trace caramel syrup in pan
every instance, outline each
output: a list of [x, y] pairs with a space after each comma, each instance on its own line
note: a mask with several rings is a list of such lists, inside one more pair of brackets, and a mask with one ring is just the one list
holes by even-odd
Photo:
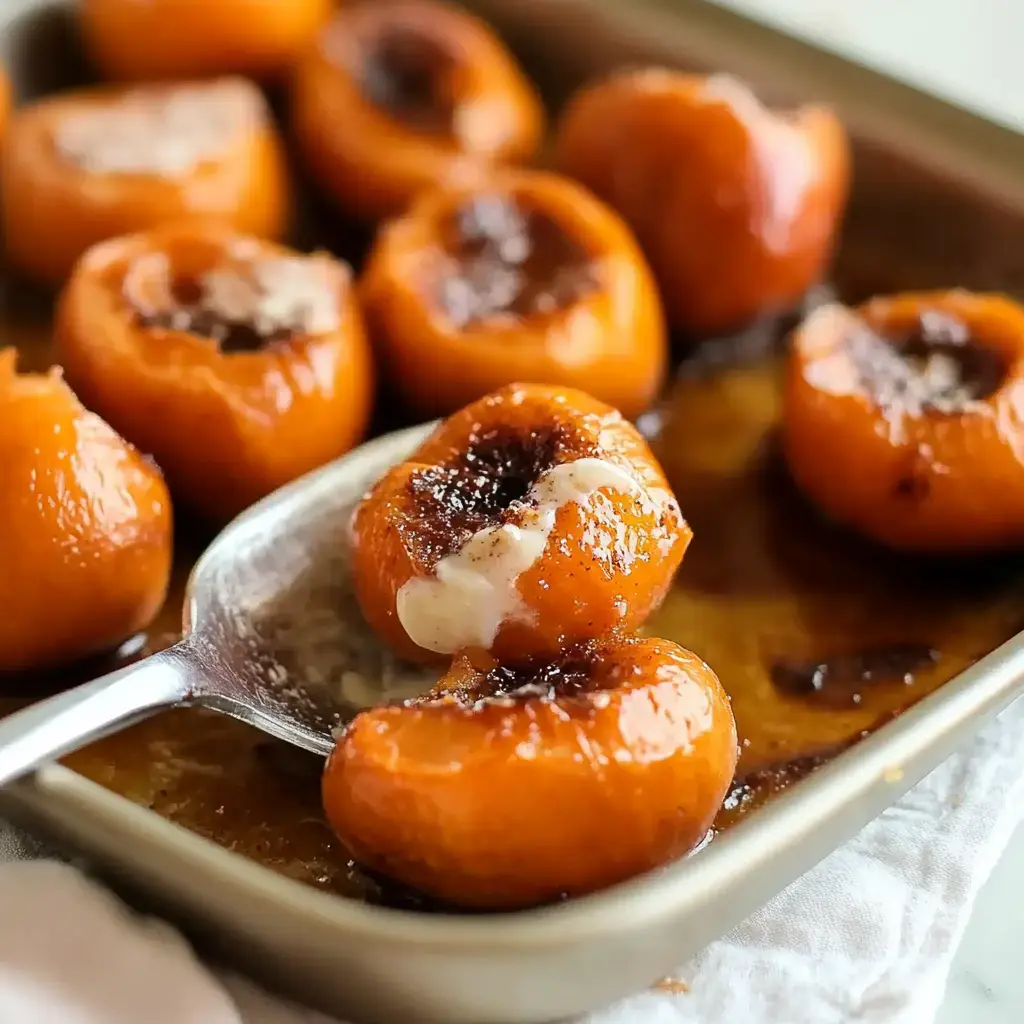
[[[732, 696], [742, 746], [737, 781], [716, 825], [724, 829], [764, 801], [905, 709], [1020, 630], [1024, 575], [1019, 560], [965, 564], [916, 562], [883, 553], [825, 523], [791, 488], [774, 443], [780, 408], [777, 355], [719, 342], [713, 363], [699, 354], [684, 362], [663, 406], [642, 419], [696, 535], [667, 601], [646, 629], [695, 650], [714, 668]], [[414, 896], [379, 884], [358, 870], [322, 820], [319, 796], [319, 761], [216, 713], [183, 709], [161, 715], [66, 758], [69, 767], [171, 820], [291, 878], [346, 895], [407, 906], [424, 905]], [[13, 308], [0, 291], [8, 337], [24, 349], [26, 366], [46, 365], [38, 321], [39, 310]], [[173, 641], [190, 556], [198, 553], [199, 543], [179, 540], [179, 571], [164, 614], [149, 635], [149, 649]], [[0, 680], [0, 712], [75, 680], [65, 672], [59, 677]], [[83, 678], [112, 667], [94, 664], [82, 669]]]

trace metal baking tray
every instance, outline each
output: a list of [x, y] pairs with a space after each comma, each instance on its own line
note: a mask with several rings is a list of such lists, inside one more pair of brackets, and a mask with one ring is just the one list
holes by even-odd
[[[647, 986], [755, 910], [890, 804], [1024, 689], [1024, 639], [1018, 636], [719, 837], [691, 859], [586, 898], [512, 915], [435, 915], [369, 905], [323, 893], [272, 872], [189, 832], [60, 766], [47, 767], [1, 794], [2, 811], [96, 864], [122, 891], [181, 924], [206, 949], [306, 1004], [356, 1020], [482, 1024], [527, 1024], [571, 1016]], [[819, 99], [835, 104], [855, 138], [855, 190], [839, 262], [860, 268], [863, 291], [959, 284], [1020, 294], [1024, 286], [1024, 137], [699, 0], [620, 0], [481, 0], [472, 4], [506, 36], [555, 102], [578, 82], [615, 67], [643, 62], [736, 72], [773, 101]], [[69, 5], [58, 0], [7, 0], [0, 18], [0, 51], [23, 97], [76, 81], [81, 73], [69, 45]], [[251, 534], [260, 530], [261, 505], [238, 528]], [[320, 470], [322, 487], [329, 491], [335, 467]]]

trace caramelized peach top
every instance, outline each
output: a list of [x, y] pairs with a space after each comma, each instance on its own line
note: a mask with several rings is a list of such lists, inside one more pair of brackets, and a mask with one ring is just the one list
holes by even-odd
[[399, 652], [421, 660], [475, 647], [510, 661], [557, 654], [563, 644], [594, 637], [616, 626], [635, 627], [660, 603], [691, 536], [661, 471], [639, 433], [614, 410], [580, 392], [537, 385], [513, 385], [483, 399], [450, 418], [411, 458], [388, 473], [356, 509], [353, 532], [353, 577], [365, 616]]
[[318, 46], [299, 67], [293, 95], [293, 113], [299, 141], [314, 171], [346, 211], [361, 219], [374, 220], [400, 211], [417, 193], [427, 187], [474, 177], [489, 163], [527, 160], [538, 145], [544, 121], [539, 98], [504, 46], [483, 22], [455, 7], [440, 3], [387, 0], [344, 7], [320, 36]]
[[634, 417], [649, 408], [661, 383], [667, 359], [664, 324], [654, 280], [630, 232], [615, 214], [574, 183], [554, 175], [524, 171], [504, 171], [483, 186], [439, 190], [423, 196], [411, 209], [380, 231], [360, 287], [372, 331], [389, 364], [393, 385], [409, 406], [424, 414], [447, 413], [505, 384], [524, 378], [581, 388]]
[[263, 123], [265, 112], [259, 93], [240, 80], [226, 79], [209, 84], [191, 84], [108, 93], [105, 102], [82, 103], [77, 109], [70, 108], [54, 124], [50, 138], [54, 153], [67, 166], [92, 175], [145, 175], [172, 179], [193, 173], [203, 165], [223, 158], [244, 135]]
[[727, 698], [713, 672], [696, 656], [664, 640], [610, 637], [569, 649], [554, 659], [514, 670], [501, 666], [479, 668], [462, 655], [428, 698], [363, 712], [351, 723], [328, 762], [322, 785], [327, 818], [358, 860], [419, 890], [462, 906], [507, 910], [600, 888], [683, 855], [705, 836], [730, 784], [737, 757], [736, 731]]
[[438, 225], [438, 271], [430, 299], [457, 329], [507, 319], [513, 323], [542, 314], [563, 310], [599, 288], [598, 258], [567, 224], [559, 222], [553, 212], [531, 203], [527, 195], [517, 196], [496, 191], [474, 194], [457, 203]]
[[259, 89], [243, 79], [221, 79], [210, 82], [138, 87], [85, 89], [44, 99], [19, 110], [11, 125], [11, 143], [3, 152], [3, 211], [11, 259], [19, 268], [51, 282], [62, 279], [87, 247], [107, 238], [182, 219], [215, 220], [264, 237], [277, 237], [285, 228], [288, 212], [287, 177], [282, 153]]
[[169, 247], [138, 256], [126, 267], [120, 290], [124, 305], [140, 329], [209, 339], [221, 353], [257, 352], [301, 337], [331, 334], [339, 328], [349, 284], [348, 268], [326, 256], [287, 254], [262, 246], [254, 238], [233, 237], [223, 249], [208, 236], [190, 235], [185, 245], [181, 236], [172, 237]]
[[183, 224], [103, 243], [84, 256], [62, 297], [57, 316], [56, 339], [69, 376], [82, 396], [134, 441], [156, 456], [176, 492], [199, 510], [217, 518], [229, 516], [280, 485], [346, 451], [365, 430], [372, 398], [372, 365], [361, 319], [350, 292], [349, 267], [324, 255], [306, 255], [223, 228]]
[[85, 410], [55, 370], [46, 375], [17, 375], [13, 349], [0, 350], [0, 562], [0, 671], [26, 670], [69, 661], [109, 648], [148, 625], [162, 604], [171, 568], [171, 512], [169, 495], [160, 473], [97, 416]]
[[835, 304], [818, 310], [794, 334], [786, 396], [785, 435], [787, 456], [796, 481], [832, 516], [894, 547], [933, 551], [987, 548], [1024, 542], [1024, 436], [1018, 424], [1024, 404], [1024, 309], [1004, 298], [953, 291], [876, 298], [853, 311]]

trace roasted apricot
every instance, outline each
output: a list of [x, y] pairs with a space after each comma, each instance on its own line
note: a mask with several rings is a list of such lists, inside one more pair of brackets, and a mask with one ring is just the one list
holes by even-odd
[[699, 658], [669, 640], [611, 637], [573, 648], [554, 660], [515, 670], [499, 667], [479, 671], [468, 656], [459, 656], [436, 690], [421, 700], [364, 711], [351, 722], [326, 765], [322, 794], [328, 820], [358, 861], [425, 893], [465, 907], [496, 910], [515, 909], [597, 890], [661, 865], [690, 851], [706, 834], [732, 780], [737, 757], [736, 729], [728, 700], [714, 672]]
[[440, 661], [462, 649], [487, 650], [506, 663], [556, 655], [565, 644], [591, 639], [617, 627], [635, 630], [661, 601], [692, 537], [663, 473], [640, 434], [612, 408], [579, 391], [538, 385], [511, 385], [468, 406], [441, 425], [408, 460], [391, 469], [359, 504], [352, 522], [352, 568], [355, 590], [366, 619], [399, 654], [421, 662]]
[[56, 343], [69, 380], [85, 401], [161, 464], [174, 494], [211, 519], [226, 519], [286, 482], [347, 451], [366, 428], [372, 397], [371, 357], [358, 309], [350, 292], [348, 267], [324, 255], [309, 256], [220, 227], [183, 224], [108, 241], [91, 249], [79, 263], [60, 300], [55, 327]]
[[63, 281], [82, 252], [101, 240], [182, 219], [213, 219], [262, 237], [278, 237], [287, 224], [288, 186], [283, 154], [258, 88], [242, 79], [222, 79], [215, 82], [119, 89], [103, 88], [82, 90], [43, 99], [19, 110], [11, 120], [0, 163], [0, 207], [10, 263], [30, 275], [52, 283]]
[[784, 449], [791, 472], [798, 486], [832, 518], [886, 545], [912, 551], [941, 553], [999, 548], [1024, 544], [1024, 340], [1024, 308], [1004, 297], [953, 291], [878, 297], [853, 310], [835, 303], [818, 309], [792, 335], [784, 405]]
[[292, 91], [292, 121], [297, 141], [312, 174], [346, 214], [363, 221], [375, 221], [402, 211], [419, 191], [437, 184], [473, 180], [490, 164], [525, 161], [535, 153], [543, 131], [543, 111], [537, 94], [504, 46], [483, 22], [457, 8], [429, 1], [385, 0], [342, 7], [297, 68]]
[[167, 0], [79, 0], [79, 20], [86, 48], [98, 69], [107, 77], [119, 80], [180, 79], [225, 74], [243, 74], [263, 79], [278, 78], [292, 66], [331, 12], [332, 0]]
[[525, 379], [577, 387], [634, 417], [649, 407], [663, 379], [668, 355], [664, 321], [654, 279], [631, 233], [617, 215], [576, 184], [553, 175], [522, 171], [497, 174], [486, 186], [442, 189], [423, 195], [408, 213], [381, 228], [360, 287], [371, 335], [388, 368], [388, 380], [405, 405], [424, 416], [447, 414], [505, 384]]
[[660, 69], [620, 73], [582, 91], [570, 103], [559, 126], [556, 161], [559, 169], [586, 184], [621, 213], [635, 231], [659, 281], [671, 324], [693, 337], [728, 333], [759, 316], [784, 311], [821, 277], [829, 260], [838, 223], [846, 202], [849, 173], [848, 145], [844, 130], [831, 111], [815, 106], [777, 113], [766, 109], [744, 85], [722, 74], [707, 78]]
[[56, 370], [44, 375], [17, 374], [15, 350], [0, 350], [0, 580], [0, 671], [19, 671], [68, 662], [110, 648], [149, 625], [163, 603], [171, 570], [172, 538], [170, 497], [159, 471], [94, 414], [84, 408]]

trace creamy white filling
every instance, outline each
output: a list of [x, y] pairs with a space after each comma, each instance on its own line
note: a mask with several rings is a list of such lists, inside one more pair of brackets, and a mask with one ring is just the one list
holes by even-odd
[[172, 178], [195, 171], [202, 163], [223, 156], [247, 129], [264, 118], [263, 100], [255, 86], [241, 80], [227, 79], [205, 84], [140, 88], [129, 92], [112, 101], [101, 103], [65, 117], [54, 131], [53, 143], [61, 158], [92, 174], [141, 174]]
[[490, 648], [503, 622], [529, 617], [516, 583], [521, 575], [534, 565], [546, 548], [559, 509], [572, 502], [586, 507], [602, 489], [636, 495], [647, 503], [652, 499], [628, 470], [599, 458], [585, 458], [551, 468], [538, 479], [524, 500], [526, 508], [519, 525], [507, 524], [485, 528], [472, 535], [458, 550], [440, 560], [432, 577], [413, 577], [402, 586], [397, 595], [397, 616], [407, 634], [418, 646], [437, 653], [449, 654], [468, 647]]

